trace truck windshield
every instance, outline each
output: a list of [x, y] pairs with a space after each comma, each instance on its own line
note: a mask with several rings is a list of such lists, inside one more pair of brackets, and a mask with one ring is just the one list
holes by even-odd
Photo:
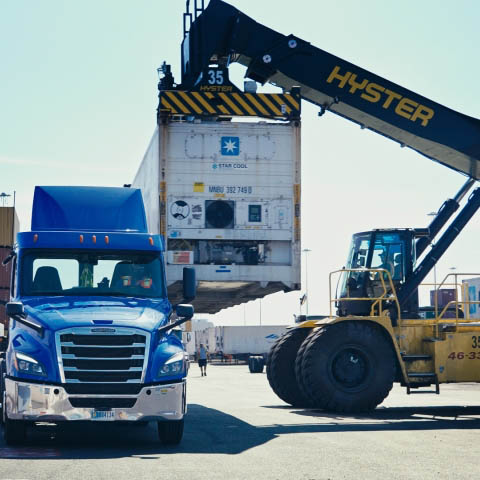
[[150, 298], [156, 298], [165, 297], [165, 287], [163, 279], [163, 264], [160, 257], [156, 254], [127, 251], [114, 252], [94, 251], [56, 251], [35, 249], [25, 252], [21, 261], [21, 289], [22, 295], [31, 296], [47, 295], [60, 296], [68, 295], [77, 296], [116, 296]]

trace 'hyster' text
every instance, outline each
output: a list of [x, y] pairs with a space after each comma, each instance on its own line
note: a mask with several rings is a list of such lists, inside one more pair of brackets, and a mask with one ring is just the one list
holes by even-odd
[[357, 82], [357, 75], [348, 71], [341, 75], [339, 66], [335, 66], [327, 79], [327, 83], [331, 83], [335, 80], [339, 81], [338, 87], [343, 89], [345, 86], [349, 86], [349, 93], [354, 94], [358, 92], [362, 92], [360, 95], [361, 98], [372, 103], [376, 103], [382, 101], [382, 107], [386, 109], [395, 107], [394, 110], [396, 114], [414, 122], [419, 120], [422, 126], [427, 126], [429, 121], [434, 115], [434, 110], [413, 100], [403, 96], [374, 82], [370, 82], [366, 79]]

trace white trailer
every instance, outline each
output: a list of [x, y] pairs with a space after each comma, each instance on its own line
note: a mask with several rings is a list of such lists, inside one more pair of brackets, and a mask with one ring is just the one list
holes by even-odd
[[220, 326], [215, 328], [215, 332], [217, 347], [217, 354], [231, 355], [235, 358], [246, 358], [251, 355], [267, 355], [271, 347], [279, 337], [285, 333], [287, 326], [283, 325], [272, 326], [270, 325], [259, 326]]
[[217, 351], [217, 341], [216, 336], [215, 327], [211, 327], [201, 330], [197, 330], [195, 333], [195, 352], [197, 352], [201, 344], [203, 344], [207, 351], [211, 355], [215, 355]]
[[183, 332], [182, 335], [182, 342], [184, 343], [184, 347], [186, 352], [189, 357], [189, 358], [193, 358], [196, 352], [195, 331], [190, 331], [192, 332]]
[[142, 189], [149, 228], [153, 232], [163, 235], [166, 245], [166, 271], [169, 297], [175, 302], [181, 300], [182, 269], [186, 265], [195, 265], [198, 283], [197, 296], [194, 303], [197, 312], [215, 313], [224, 308], [243, 303], [279, 291], [299, 290], [300, 286], [300, 123], [234, 122], [228, 121], [210, 122], [197, 119], [191, 122], [171, 121], [158, 125], [132, 185]]

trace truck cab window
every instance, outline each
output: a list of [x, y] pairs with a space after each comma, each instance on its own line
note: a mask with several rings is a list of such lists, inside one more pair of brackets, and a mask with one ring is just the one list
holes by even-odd
[[22, 281], [22, 294], [27, 295], [81, 295], [124, 296], [157, 298], [165, 296], [165, 286], [163, 280], [163, 264], [155, 254], [128, 252], [107, 253], [103, 251], [84, 253], [86, 252], [65, 251], [64, 253], [33, 250], [24, 255], [24, 273]]

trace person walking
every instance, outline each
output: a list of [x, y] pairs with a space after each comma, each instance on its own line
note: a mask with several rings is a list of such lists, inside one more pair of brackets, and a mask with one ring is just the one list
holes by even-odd
[[198, 350], [198, 364], [201, 370], [201, 376], [206, 376], [207, 358], [207, 351], [203, 343], [201, 343]]

